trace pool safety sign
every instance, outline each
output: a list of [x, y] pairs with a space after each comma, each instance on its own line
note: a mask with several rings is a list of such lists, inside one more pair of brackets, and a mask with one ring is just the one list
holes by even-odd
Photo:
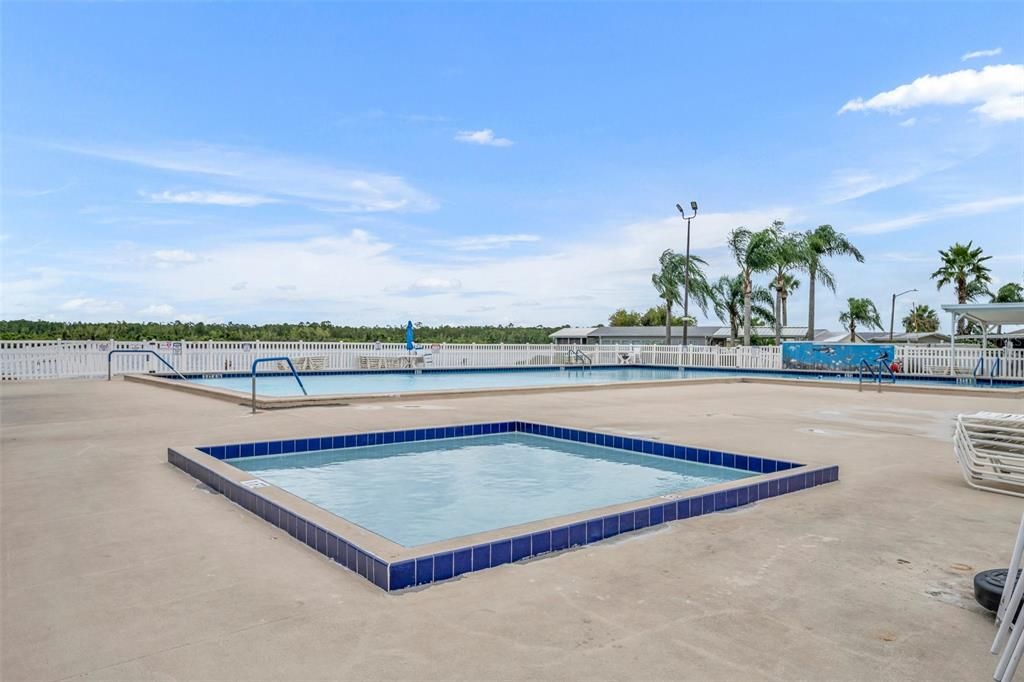
[[811, 342], [783, 342], [782, 347], [783, 369], [802, 370], [845, 371], [850, 372], [858, 371], [863, 361], [873, 368], [877, 368], [880, 362], [890, 365], [895, 357], [893, 345], [883, 344], [829, 343], [822, 344]]

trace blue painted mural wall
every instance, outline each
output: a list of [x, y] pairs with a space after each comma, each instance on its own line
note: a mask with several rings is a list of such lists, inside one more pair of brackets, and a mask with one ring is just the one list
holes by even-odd
[[845, 371], [857, 371], [863, 360], [876, 369], [880, 361], [884, 361], [887, 366], [894, 360], [894, 346], [886, 344], [821, 343], [807, 342], [783, 342], [782, 347], [783, 369]]

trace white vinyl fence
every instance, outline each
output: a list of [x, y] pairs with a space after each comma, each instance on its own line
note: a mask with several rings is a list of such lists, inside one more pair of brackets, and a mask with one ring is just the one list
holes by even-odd
[[[396, 367], [414, 365], [425, 368], [502, 368], [575, 364], [583, 360], [573, 352], [580, 349], [594, 365], [638, 364], [703, 368], [782, 369], [781, 348], [773, 346], [748, 347], [637, 345], [463, 344], [426, 344], [413, 355], [401, 344], [320, 342], [54, 341], [0, 341], [0, 377], [3, 381], [60, 378], [99, 378], [107, 375], [110, 350], [152, 350], [183, 374], [248, 373], [254, 359], [281, 356], [290, 357], [299, 369], [329, 371], [362, 369], [368, 367]], [[951, 367], [956, 374], [972, 374], [982, 353], [979, 348], [959, 347], [951, 354], [950, 347], [896, 346], [896, 356], [908, 374], [949, 374]], [[169, 370], [148, 353], [113, 354], [111, 369], [114, 374], [164, 372]], [[984, 374], [988, 373], [995, 358], [1000, 358], [999, 376], [1024, 379], [1024, 350], [987, 349]], [[275, 363], [264, 363], [258, 371], [278, 371]]]

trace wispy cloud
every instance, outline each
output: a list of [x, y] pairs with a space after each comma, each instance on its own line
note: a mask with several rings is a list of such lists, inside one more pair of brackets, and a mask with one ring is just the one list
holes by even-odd
[[906, 185], [929, 175], [946, 171], [962, 163], [965, 158], [972, 158], [977, 152], [972, 152], [963, 157], [952, 159], [922, 159], [912, 165], [876, 170], [854, 169], [843, 169], [835, 171], [824, 186], [824, 203], [829, 204], [841, 203], [882, 191]]
[[444, 277], [429, 276], [422, 277], [414, 281], [410, 288], [411, 290], [421, 292], [447, 292], [461, 289], [462, 285], [459, 279]]
[[88, 297], [80, 297], [67, 300], [59, 306], [60, 310], [72, 313], [81, 313], [93, 315], [98, 314], [112, 314], [117, 313], [123, 310], [123, 304], [116, 301], [104, 299]]
[[471, 236], [436, 242], [457, 251], [481, 251], [506, 248], [514, 244], [537, 242], [541, 240], [540, 236], [529, 234], [493, 234], [487, 235]]
[[980, 70], [968, 69], [936, 76], [926, 75], [888, 91], [882, 92], [866, 100], [859, 98], [849, 101], [839, 110], [839, 114], [854, 111], [884, 111], [896, 114], [912, 108], [930, 105], [952, 105], [975, 104], [973, 111], [983, 118], [993, 121], [1010, 121], [1024, 118], [1024, 64], [989, 65]]
[[870, 234], [878, 234], [904, 230], [922, 224], [948, 218], [987, 214], [1019, 206], [1024, 205], [1024, 195], [1010, 195], [948, 205], [934, 210], [915, 213], [895, 219], [859, 225], [850, 229], [851, 233]]
[[968, 61], [973, 59], [996, 56], [1000, 55], [1003, 51], [1001, 47], [999, 47], [992, 49], [988, 49], [969, 52], [965, 54], [961, 57], [961, 61]]
[[505, 147], [513, 145], [513, 141], [507, 138], [500, 137], [496, 137], [492, 129], [487, 128], [475, 131], [461, 131], [457, 132], [454, 139], [457, 141], [488, 146]]
[[47, 196], [61, 192], [75, 185], [75, 181], [71, 181], [60, 186], [35, 190], [25, 189], [20, 189], [2, 188], [3, 194], [11, 197], [24, 198], [35, 198]]
[[166, 304], [152, 304], [140, 310], [139, 309], [139, 314], [149, 318], [169, 318], [173, 316], [175, 311], [173, 306]]
[[347, 125], [365, 122], [375, 122], [393, 120], [409, 123], [442, 123], [450, 121], [449, 117], [435, 114], [415, 113], [390, 113], [380, 109], [369, 109], [364, 111], [341, 116], [335, 121], [340, 125]]
[[900, 122], [899, 125], [901, 127], [912, 127], [916, 125], [917, 121], [916, 117], [910, 117]]
[[198, 262], [201, 258], [198, 254], [188, 251], [180, 249], [165, 249], [153, 252], [150, 256], [158, 268], [167, 268], [179, 265], [189, 264]]
[[278, 199], [259, 195], [235, 193], [218, 191], [184, 191], [180, 192], [165, 191], [156, 193], [140, 192], [142, 196], [152, 203], [169, 204], [189, 204], [243, 207], [249, 207], [272, 203], [278, 203]]
[[400, 176], [344, 168], [325, 163], [262, 151], [203, 144], [149, 147], [68, 145], [52, 145], [65, 151], [116, 161], [167, 172], [214, 179], [219, 183], [263, 197], [285, 198], [326, 210], [350, 212], [378, 212], [429, 211], [437, 208], [437, 202], [428, 194], [412, 186]]

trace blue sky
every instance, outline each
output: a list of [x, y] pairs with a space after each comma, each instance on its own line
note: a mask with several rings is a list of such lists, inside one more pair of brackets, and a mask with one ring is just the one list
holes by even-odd
[[[863, 249], [867, 263], [835, 262], [839, 293], [819, 292], [817, 325], [833, 328], [846, 296], [871, 296], [886, 318], [890, 293], [917, 287], [897, 308], [951, 301], [929, 281], [940, 248], [969, 239], [986, 249], [996, 282], [1021, 281], [1024, 269], [1024, 6], [1007, 4], [526, 4], [7, 4], [2, 27], [2, 316], [60, 320], [192, 320], [253, 322], [323, 320], [353, 324], [450, 323], [595, 324], [617, 307], [645, 308], [658, 302], [649, 281], [661, 249], [684, 247], [684, 231], [673, 204], [697, 199], [702, 210], [693, 224], [693, 251], [709, 260], [712, 277], [734, 271], [723, 241], [733, 226], [761, 227], [776, 218], [799, 230], [830, 222]], [[791, 298], [791, 324], [806, 320], [805, 291]]]

